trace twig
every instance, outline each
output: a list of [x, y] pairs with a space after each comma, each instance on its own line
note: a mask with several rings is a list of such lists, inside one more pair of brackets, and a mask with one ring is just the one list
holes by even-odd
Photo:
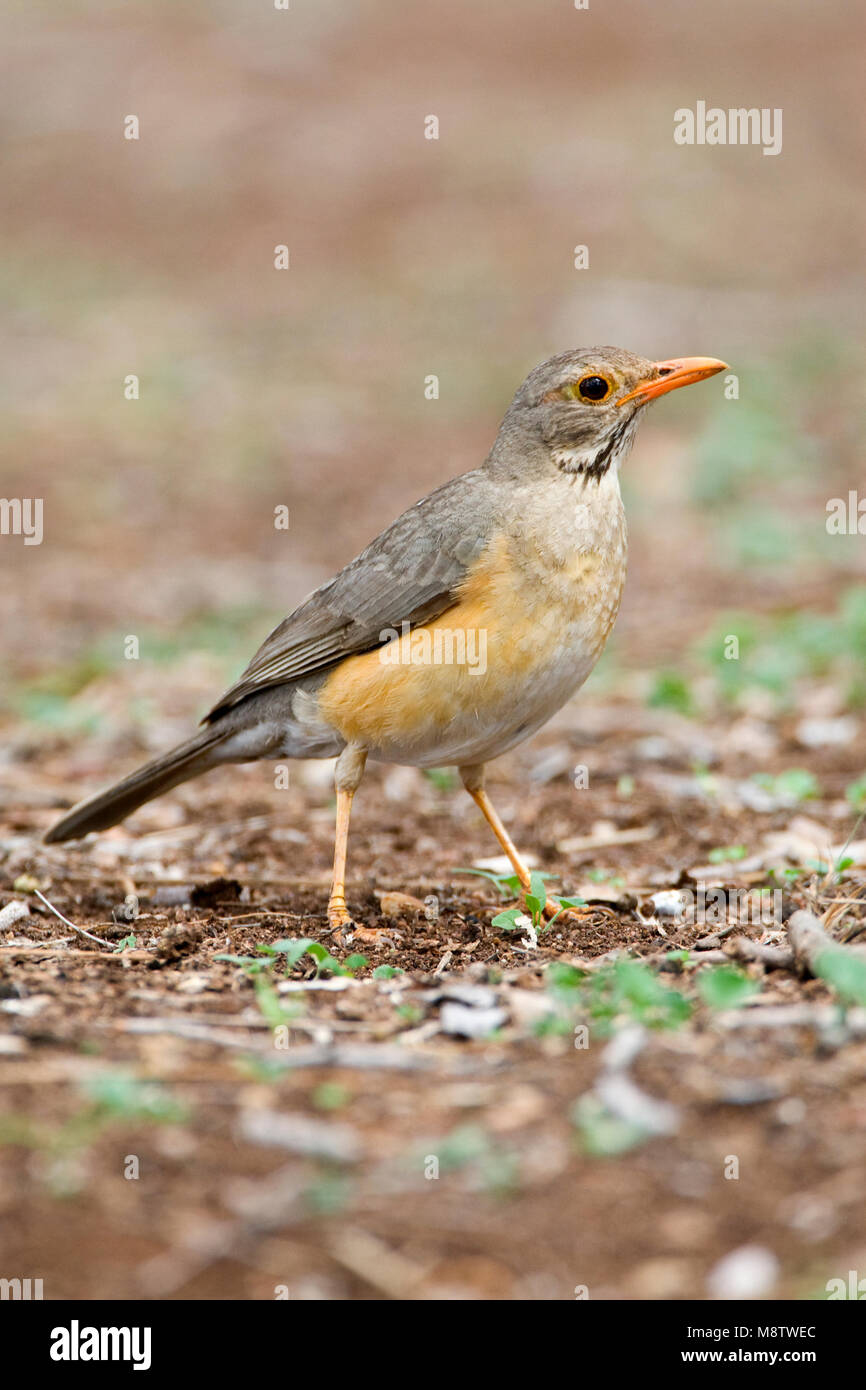
[[38, 889], [34, 889], [35, 896], [62, 922], [78, 934], [90, 940], [103, 948], [110, 947], [110, 943], [93, 935], [85, 929], [79, 927], [62, 914]]
[[801, 910], [792, 914], [787, 924], [788, 935], [797, 961], [803, 971], [813, 975], [818, 973], [816, 967], [820, 957], [829, 951], [842, 952], [862, 960], [866, 955], [863, 947], [845, 945], [831, 937], [826, 933], [819, 919], [808, 911]]
[[729, 943], [729, 955], [744, 961], [757, 961], [771, 969], [792, 969], [795, 964], [795, 954], [793, 950], [757, 942], [745, 936], [739, 936]]
[[[227, 1031], [202, 1025], [190, 1019], [131, 1017], [106, 1026], [117, 1027], [128, 1033], [148, 1035], [165, 1034], [247, 1052], [266, 1053], [288, 1069], [326, 1067], [367, 1070], [408, 1071], [426, 1070], [441, 1066], [438, 1058], [416, 1053], [400, 1046], [360, 1043], [303, 1044], [289, 1047], [285, 1052], [275, 1049], [270, 1039], [240, 1037]], [[476, 1068], [459, 1066], [458, 1071], [470, 1071]], [[290, 1020], [286, 1026], [291, 1030], [295, 1024]]]
[[733, 921], [722, 926], [717, 930], [704, 936], [695, 942], [693, 949], [703, 951], [719, 948], [721, 941], [739, 927], [739, 921]]
[[[728, 1010], [715, 1015], [714, 1026], [726, 1030], [736, 1030], [756, 1027], [779, 1028], [806, 1026], [825, 1032], [839, 1027], [839, 1011], [836, 1005], [822, 1003], [797, 1003], [788, 1005], [757, 1005], [753, 1007]], [[866, 1035], [866, 1009], [854, 1008], [847, 1011], [845, 1021], [846, 1030], [857, 1038]]]

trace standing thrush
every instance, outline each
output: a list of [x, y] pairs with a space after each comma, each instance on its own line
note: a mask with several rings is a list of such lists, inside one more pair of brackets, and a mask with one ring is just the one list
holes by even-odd
[[582, 685], [597, 661], [618, 613], [625, 575], [627, 543], [618, 472], [646, 403], [678, 387], [705, 379], [726, 367], [720, 360], [699, 357], [653, 362], [612, 346], [561, 353], [536, 367], [522, 383], [506, 413], [491, 452], [481, 467], [448, 481], [405, 512], [358, 556], [273, 630], [239, 679], [210, 711], [199, 734], [66, 814], [46, 835], [47, 842], [65, 841], [116, 824], [143, 803], [222, 763], [337, 756], [334, 873], [327, 914], [332, 929], [352, 925], [344, 896], [349, 812], [368, 758], [425, 768], [455, 765], [524, 886], [530, 875], [484, 790], [484, 764], [533, 734]]

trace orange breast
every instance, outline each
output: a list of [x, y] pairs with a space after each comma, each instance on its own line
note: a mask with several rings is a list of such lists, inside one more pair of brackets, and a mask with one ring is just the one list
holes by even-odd
[[317, 713], [347, 741], [373, 749], [435, 747], [437, 736], [456, 723], [486, 729], [515, 722], [515, 712], [541, 694], [549, 671], [560, 672], [572, 655], [582, 673], [573, 684], [579, 684], [601, 650], [615, 618], [621, 584], [612, 596], [606, 568], [592, 551], [574, 556], [566, 574], [558, 573], [558, 583], [546, 582], [545, 569], [514, 553], [513, 544], [505, 539], [489, 548], [466, 577], [455, 604], [441, 616], [377, 650], [343, 660], [318, 691]]

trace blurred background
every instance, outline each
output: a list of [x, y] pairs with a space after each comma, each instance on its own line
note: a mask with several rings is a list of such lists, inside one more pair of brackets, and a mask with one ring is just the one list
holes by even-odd
[[[431, 1021], [427, 985], [438, 966], [539, 999], [545, 965], [628, 947], [650, 953], [693, 944], [635, 904], [685, 881], [773, 885], [815, 906], [824, 845], [842, 843], [866, 805], [866, 538], [827, 534], [827, 502], [866, 488], [862, 461], [864, 352], [862, 18], [847, 0], [589, 0], [444, 0], [420, 6], [393, 0], [207, 0], [11, 0], [0, 57], [3, 497], [44, 499], [43, 543], [0, 535], [0, 892], [33, 911], [4, 934], [0, 990], [9, 1158], [0, 1179], [11, 1272], [46, 1274], [46, 1296], [272, 1297], [275, 1280], [301, 1298], [397, 1297], [412, 1266], [416, 1297], [568, 1298], [579, 1281], [604, 1298], [714, 1297], [713, 1265], [735, 1246], [772, 1246], [776, 1293], [821, 1297], [828, 1276], [864, 1267], [862, 1045], [835, 1052], [810, 1033], [721, 1034], [706, 1022], [654, 1047], [644, 1080], [687, 1110], [683, 1132], [622, 1154], [595, 1115], [573, 1111], [597, 1057], [515, 1015], [502, 1040], [429, 1042], [439, 1071], [328, 1074], [262, 1059], [273, 1018], [237, 962], [272, 938], [323, 933], [333, 834], [329, 768], [302, 764], [278, 794], [268, 764], [218, 773], [143, 808], [129, 824], [82, 846], [42, 847], [39, 837], [64, 806], [185, 736], [277, 622], [424, 492], [483, 461], [514, 389], [537, 362], [570, 347], [616, 344], [652, 358], [710, 354], [731, 363], [739, 394], [728, 400], [722, 375], [649, 411], [623, 476], [632, 551], [624, 604], [610, 647], [577, 701], [492, 770], [498, 808], [531, 858], [602, 909], [589, 925], [553, 931], [533, 955], [491, 926], [494, 889], [453, 873], [495, 850], [478, 812], [448, 774], [372, 767], [353, 821], [349, 898], [371, 923], [385, 910], [378, 889], [440, 894], [440, 925], [406, 927], [399, 958], [409, 1004], [366, 970], [354, 996], [324, 995], [295, 1029], [411, 1049]], [[783, 110], [783, 151], [674, 144], [674, 112], [697, 105]], [[259, 1187], [278, 1160], [243, 1125], [269, 1104], [318, 1117], [326, 1147], [289, 1154], [285, 1188]], [[130, 932], [115, 910], [135, 890], [145, 907], [123, 956], [84, 950], [31, 896], [37, 886], [104, 944]], [[367, 1145], [356, 1190], [335, 1167], [327, 1116], [344, 1111]], [[227, 1214], [291, 1233], [233, 1263]], [[808, 1002], [824, 986], [775, 971], [765, 998]], [[405, 1157], [419, 1147], [451, 1164], [441, 1185], [426, 1183]], [[221, 1046], [178, 1036], [176, 1021], [221, 1026]], [[167, 1080], [194, 1117], [153, 1096], [141, 1078]], [[722, 1182], [719, 1155], [742, 1154], [747, 1183]], [[141, 1153], [148, 1182], [125, 1183], [120, 1160]], [[231, 1027], [262, 1043], [253, 1058], [231, 1050]], [[591, 790], [576, 792], [571, 769], [586, 759]], [[226, 908], [213, 877], [244, 894]], [[341, 1247], [347, 1219], [364, 1228]]]
[[[723, 356], [739, 377], [739, 400], [725, 400], [723, 379], [667, 400], [645, 424], [625, 478], [632, 544], [630, 581], [607, 669], [674, 663], [697, 677], [713, 660], [696, 652], [721, 608], [800, 609], [832, 614], [863, 575], [863, 538], [826, 535], [826, 502], [861, 481], [863, 343], [860, 17], [844, 0], [645, 4], [606, 0], [579, 12], [564, 0], [406, 6], [387, 0], [293, 0], [289, 12], [231, 3], [70, 3], [61, 9], [37, 3], [10, 7], [0, 93], [5, 140], [2, 220], [4, 495], [44, 498], [44, 544], [4, 538], [0, 550], [6, 720], [47, 737], [77, 730], [128, 738], [132, 726], [170, 716], [184, 727], [239, 670], [270, 626], [424, 491], [483, 459], [514, 388], [536, 362], [568, 347], [611, 342], [655, 358], [690, 353]], [[783, 152], [770, 158], [757, 147], [680, 147], [673, 142], [673, 111], [702, 99], [710, 105], [783, 108]], [[762, 654], [725, 679], [782, 687], [809, 666], [812, 652], [761, 629]], [[124, 635], [140, 637], [142, 660], [123, 660]], [[274, 270], [275, 245], [289, 245], [290, 270]], [[158, 723], [138, 741], [163, 746], [166, 729]], [[140, 400], [123, 398], [127, 375], [139, 376]], [[290, 507], [290, 530], [274, 529], [277, 505]], [[589, 247], [589, 269], [573, 268], [575, 245]], [[126, 115], [139, 117], [140, 139], [124, 139]], [[846, 660], [859, 605], [838, 643]], [[424, 379], [439, 376], [439, 400], [425, 400]], [[424, 139], [424, 119], [438, 116], [439, 140]]]

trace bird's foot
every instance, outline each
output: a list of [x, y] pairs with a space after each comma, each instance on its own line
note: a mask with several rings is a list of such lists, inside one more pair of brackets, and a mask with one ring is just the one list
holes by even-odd
[[331, 902], [328, 909], [328, 926], [336, 941], [342, 946], [365, 944], [369, 946], [393, 946], [393, 931], [387, 928], [369, 928], [355, 923], [344, 902]]
[[329, 903], [327, 914], [329, 931], [339, 931], [353, 926], [353, 922], [344, 900], [340, 901], [332, 899]]
[[401, 935], [392, 928], [382, 927], [376, 927], [352, 926], [351, 945], [364, 944], [368, 946], [381, 947], [386, 946], [391, 948], [394, 944], [394, 938]]
[[550, 919], [555, 918], [566, 923], [570, 920], [575, 924], [595, 910], [586, 905], [563, 906], [559, 901], [553, 898], [547, 898], [544, 909], [544, 916]]

